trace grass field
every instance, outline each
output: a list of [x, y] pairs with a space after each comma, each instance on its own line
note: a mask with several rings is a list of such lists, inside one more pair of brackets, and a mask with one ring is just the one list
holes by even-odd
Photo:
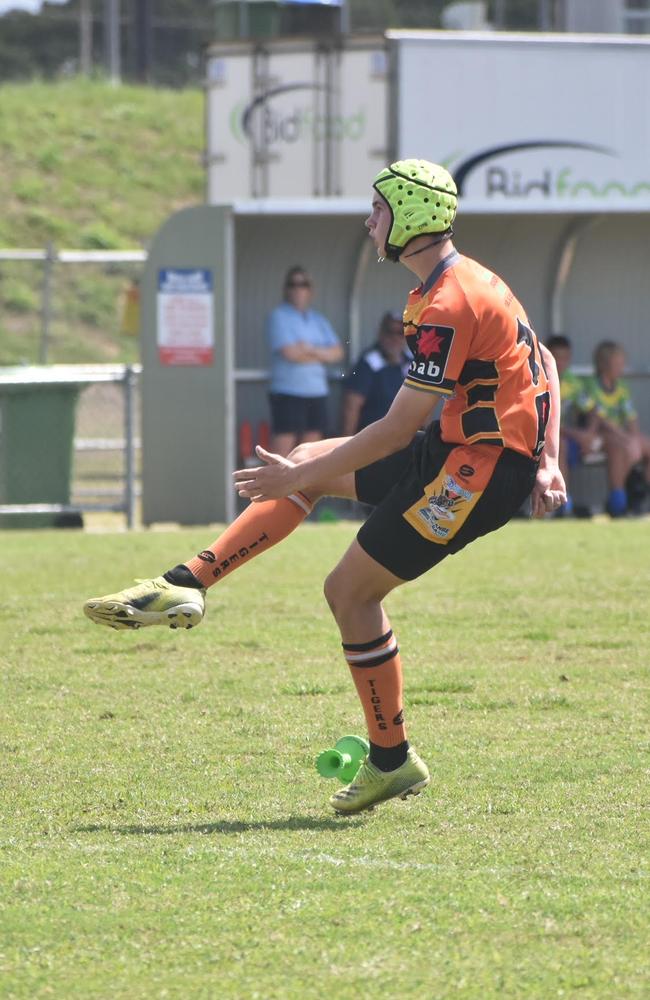
[[411, 739], [432, 770], [433, 783], [424, 795], [349, 820], [333, 816], [326, 801], [335, 784], [317, 776], [313, 758], [343, 734], [363, 731], [357, 702], [321, 592], [322, 578], [356, 530], [354, 524], [310, 525], [211, 591], [207, 621], [194, 632], [112, 632], [90, 624], [79, 611], [84, 597], [125, 586], [132, 577], [154, 574], [206, 545], [214, 529], [125, 533], [5, 532], [1, 538], [3, 597], [0, 607], [1, 718], [0, 995], [4, 998], [312, 998], [437, 1000], [441, 998], [574, 998], [613, 1000], [650, 996], [648, 934], [650, 914], [648, 668], [650, 657], [648, 521], [512, 524], [389, 598], [388, 609], [400, 640], [406, 671], [406, 709]]

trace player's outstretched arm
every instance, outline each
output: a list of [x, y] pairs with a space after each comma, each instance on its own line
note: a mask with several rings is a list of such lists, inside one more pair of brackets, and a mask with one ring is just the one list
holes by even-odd
[[438, 401], [437, 393], [422, 392], [403, 386], [395, 398], [388, 413], [353, 436], [342, 440], [338, 446], [305, 461], [295, 464], [257, 448], [258, 457], [268, 464], [255, 468], [236, 471], [233, 476], [239, 495], [257, 502], [289, 496], [298, 490], [310, 494], [310, 488], [317, 485], [321, 494], [327, 493], [327, 484], [338, 481], [344, 476], [368, 465], [407, 446], [418, 430], [428, 419]]

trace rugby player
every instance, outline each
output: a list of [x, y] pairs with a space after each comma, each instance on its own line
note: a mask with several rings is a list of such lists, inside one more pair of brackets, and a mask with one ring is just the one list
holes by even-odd
[[[442, 166], [424, 160], [406, 159], [384, 168], [374, 180], [371, 212], [365, 223], [380, 260], [401, 263], [419, 279], [409, 296], [403, 314], [404, 334], [414, 360], [388, 413], [353, 436], [299, 445], [286, 459], [257, 448], [260, 466], [233, 474], [238, 493], [252, 503], [207, 549], [158, 577], [118, 593], [86, 601], [84, 611], [93, 621], [117, 628], [135, 628], [156, 624], [190, 628], [202, 621], [206, 590], [296, 529], [322, 496], [353, 498], [374, 507], [349, 548], [325, 581], [325, 595], [339, 629], [343, 648], [364, 712], [371, 750], [351, 782], [332, 795], [329, 802], [339, 813], [354, 814], [385, 800], [419, 793], [430, 781], [429, 770], [407, 740], [402, 700], [402, 669], [397, 641], [382, 602], [392, 590], [424, 573], [477, 538], [504, 525], [530, 496], [534, 516], [555, 510], [566, 501], [565, 485], [558, 465], [560, 400], [557, 372], [552, 355], [538, 342], [524, 309], [503, 280], [482, 265], [458, 252], [451, 241], [458, 197], [453, 178]], [[440, 421], [430, 421], [441, 396], [444, 400]]]

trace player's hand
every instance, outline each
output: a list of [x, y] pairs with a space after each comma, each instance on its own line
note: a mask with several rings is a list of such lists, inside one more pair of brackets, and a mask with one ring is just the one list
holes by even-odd
[[562, 474], [557, 465], [540, 468], [537, 473], [536, 480], [531, 496], [532, 517], [542, 517], [547, 513], [552, 513], [567, 502], [566, 488]]
[[258, 467], [238, 470], [233, 473], [233, 479], [239, 496], [258, 502], [286, 497], [298, 489], [295, 463], [282, 456], [268, 452], [259, 445], [255, 448], [258, 458], [267, 464]]

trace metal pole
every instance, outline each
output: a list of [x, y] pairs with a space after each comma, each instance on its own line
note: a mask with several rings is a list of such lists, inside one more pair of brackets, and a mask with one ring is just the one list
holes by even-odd
[[538, 0], [538, 22], [539, 30], [546, 32], [551, 31], [553, 27], [553, 21], [552, 0]]
[[120, 5], [119, 0], [104, 0], [104, 34], [106, 70], [110, 81], [114, 86], [120, 82], [121, 69], [120, 64]]
[[47, 363], [49, 346], [52, 312], [53, 268], [57, 256], [55, 246], [51, 242], [47, 244], [43, 267], [42, 312], [42, 330], [39, 354], [39, 361], [42, 365]]
[[235, 350], [235, 320], [234, 313], [235, 291], [235, 275], [234, 262], [236, 258], [236, 234], [234, 214], [230, 208], [224, 215], [223, 240], [224, 258], [226, 265], [224, 277], [223, 315], [224, 329], [223, 363], [226, 371], [225, 384], [225, 407], [226, 417], [224, 431], [224, 488], [225, 492], [224, 503], [226, 520], [229, 524], [236, 515], [236, 496], [232, 481], [232, 473], [236, 467], [236, 454], [235, 449], [236, 433], [235, 414], [237, 410], [237, 388], [234, 376]]
[[136, 78], [142, 82], [147, 82], [151, 79], [153, 54], [152, 0], [137, 0], [134, 13], [135, 31], [135, 50]]
[[90, 0], [80, 0], [79, 19], [79, 43], [80, 47], [79, 62], [80, 74], [89, 76], [92, 69], [92, 49], [93, 17], [90, 5]]
[[585, 215], [571, 219], [562, 233], [557, 247], [553, 257], [554, 267], [550, 283], [550, 293], [548, 297], [549, 317], [547, 324], [551, 334], [566, 333], [566, 321], [565, 294], [579, 241], [587, 230], [601, 223], [605, 216]]
[[133, 530], [135, 519], [135, 507], [136, 503], [135, 488], [135, 450], [134, 427], [135, 423], [134, 414], [134, 394], [137, 378], [132, 366], [126, 365], [123, 384], [124, 391], [125, 437], [125, 487], [124, 506], [128, 528]]
[[505, 9], [505, 0], [495, 0], [493, 18], [494, 16], [494, 27], [497, 29], [504, 29], [506, 20]]
[[341, 35], [346, 36], [350, 34], [351, 21], [350, 16], [350, 12], [348, 0], [342, 0], [340, 8], [340, 14], [339, 27]]
[[352, 365], [361, 352], [361, 342], [362, 320], [361, 309], [363, 296], [362, 291], [372, 259], [375, 258], [375, 266], [385, 267], [386, 265], [378, 265], [371, 241], [365, 237], [360, 243], [355, 265], [349, 302], [348, 315], [349, 336], [348, 345], [348, 360]]

